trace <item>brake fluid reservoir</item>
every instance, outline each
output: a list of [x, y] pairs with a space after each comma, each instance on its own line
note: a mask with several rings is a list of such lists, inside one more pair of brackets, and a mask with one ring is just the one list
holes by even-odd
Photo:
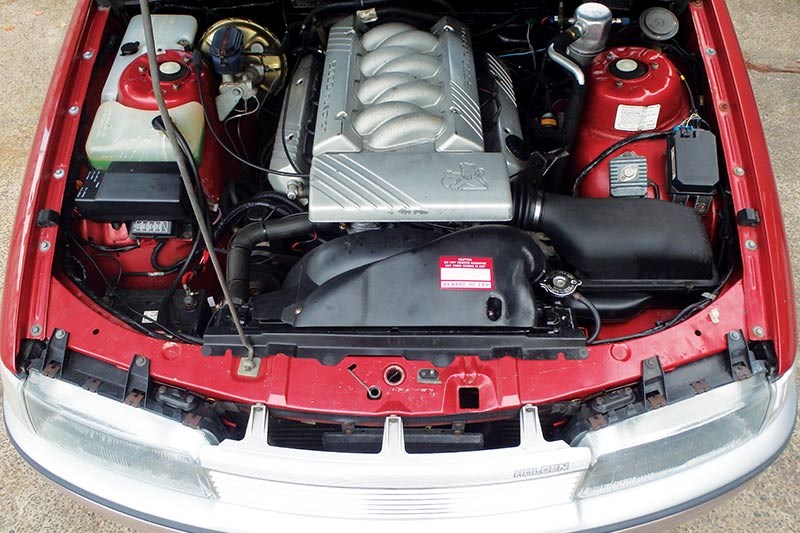
[[[136, 16], [130, 22], [103, 90], [100, 105], [95, 116], [86, 144], [86, 151], [90, 162], [95, 168], [104, 169], [113, 161], [142, 161], [155, 162], [175, 160], [170, 144], [165, 135], [152, 127], [151, 122], [159, 114], [152, 88], [140, 16]], [[197, 164], [201, 163], [205, 127], [203, 109], [200, 102], [197, 78], [190, 53], [183, 50], [194, 42], [197, 25], [195, 17], [154, 15], [153, 22], [162, 92], [174, 122], [186, 139]], [[214, 99], [210, 93], [207, 98]]]
[[[619, 141], [642, 132], [661, 131], [674, 127], [689, 116], [688, 93], [674, 64], [663, 54], [655, 50], [638, 47], [618, 47], [596, 57], [589, 68], [587, 101], [572, 160], [573, 171], [575, 175], [604, 150]], [[668, 188], [665, 180], [666, 146], [663, 138], [630, 143], [608, 157], [585, 177], [579, 189], [579, 196], [605, 198], [611, 196], [653, 196], [657, 189], [664, 199]], [[643, 186], [632, 186], [633, 179]], [[650, 181], [656, 186], [647, 188]]]

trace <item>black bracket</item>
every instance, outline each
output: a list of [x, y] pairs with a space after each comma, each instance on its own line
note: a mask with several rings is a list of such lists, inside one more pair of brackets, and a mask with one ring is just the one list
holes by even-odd
[[147, 401], [148, 392], [150, 377], [150, 360], [143, 356], [135, 355], [132, 361], [128, 372], [123, 403], [134, 407], [138, 407]]
[[728, 357], [731, 373], [734, 378], [739, 381], [751, 377], [753, 374], [755, 362], [754, 354], [749, 349], [743, 335], [742, 330], [735, 330], [730, 332], [726, 336]]
[[47, 377], [56, 378], [60, 377], [68, 355], [67, 347], [69, 338], [69, 334], [66, 330], [60, 329], [54, 329], [46, 347], [42, 354], [40, 359], [31, 365]]
[[642, 361], [642, 371], [641, 386], [642, 400], [646, 410], [655, 409], [666, 406], [668, 399], [664, 372], [658, 356], [654, 356]]
[[739, 210], [736, 215], [737, 223], [741, 226], [750, 227], [754, 227], [760, 225], [760, 216], [758, 210], [751, 208], [746, 208]]
[[58, 226], [60, 216], [58, 212], [50, 209], [42, 209], [37, 213], [36, 222], [37, 227], [43, 228], [46, 227], [54, 227]]

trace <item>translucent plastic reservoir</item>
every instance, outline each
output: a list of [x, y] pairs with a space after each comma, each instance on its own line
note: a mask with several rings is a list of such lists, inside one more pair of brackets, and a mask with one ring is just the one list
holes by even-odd
[[[118, 95], [120, 78], [126, 67], [138, 57], [147, 51], [145, 43], [142, 21], [140, 14], [132, 18], [120, 43], [120, 47], [102, 92], [101, 101], [115, 101]], [[194, 42], [197, 29], [197, 20], [191, 15], [159, 15], [152, 15], [154, 38], [157, 50], [182, 50]], [[122, 47], [127, 43], [138, 43], [136, 54], [123, 54]]]
[[[130, 161], [149, 162], [176, 161], [167, 137], [152, 127], [152, 120], [158, 115], [158, 111], [134, 109], [113, 101], [102, 103], [99, 107], [86, 143], [86, 151], [91, 165], [99, 169], [106, 169], [112, 161]], [[170, 109], [170, 116], [185, 138], [194, 156], [196, 164], [200, 165], [204, 133], [204, 117], [201, 105], [197, 101]]]

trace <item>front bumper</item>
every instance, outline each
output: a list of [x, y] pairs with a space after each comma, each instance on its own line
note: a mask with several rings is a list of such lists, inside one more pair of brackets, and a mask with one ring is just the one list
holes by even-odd
[[[664, 477], [630, 487], [581, 498], [577, 495], [592, 459], [590, 449], [543, 441], [535, 406], [522, 409], [520, 448], [457, 453], [408, 455], [402, 449], [402, 419], [395, 417], [386, 418], [383, 451], [377, 455], [318, 452], [271, 447], [266, 444], [267, 411], [255, 405], [245, 440], [202, 447], [197, 457], [214, 490], [210, 497], [191, 495], [122, 475], [68, 452], [37, 435], [27, 414], [22, 382], [2, 367], [5, 417], [8, 433], [22, 456], [45, 476], [85, 502], [140, 528], [191, 531], [250, 531], [267, 529], [301, 531], [364, 526], [380, 527], [383, 531], [408, 530], [408, 519], [427, 529], [453, 526], [467, 532], [507, 527], [546, 531], [616, 530], [661, 524], [718, 500], [734, 491], [769, 465], [779, 454], [792, 434], [798, 399], [792, 370], [770, 385], [771, 400], [759, 432], [750, 439], [711, 458]], [[735, 383], [655, 411], [674, 416], [670, 409], [691, 407], [690, 402], [719, 402]], [[148, 413], [130, 409], [131, 420]], [[74, 395], [92, 394], [75, 387]]]

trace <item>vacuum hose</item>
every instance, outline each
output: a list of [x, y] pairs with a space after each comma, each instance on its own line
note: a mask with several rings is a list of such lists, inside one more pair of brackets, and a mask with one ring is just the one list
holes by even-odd
[[254, 247], [260, 243], [300, 237], [313, 233], [313, 225], [308, 219], [307, 214], [303, 213], [274, 220], [262, 221], [249, 224], [237, 232], [231, 241], [227, 261], [227, 271], [228, 285], [232, 300], [236, 304], [245, 303], [249, 298], [249, 260]]

